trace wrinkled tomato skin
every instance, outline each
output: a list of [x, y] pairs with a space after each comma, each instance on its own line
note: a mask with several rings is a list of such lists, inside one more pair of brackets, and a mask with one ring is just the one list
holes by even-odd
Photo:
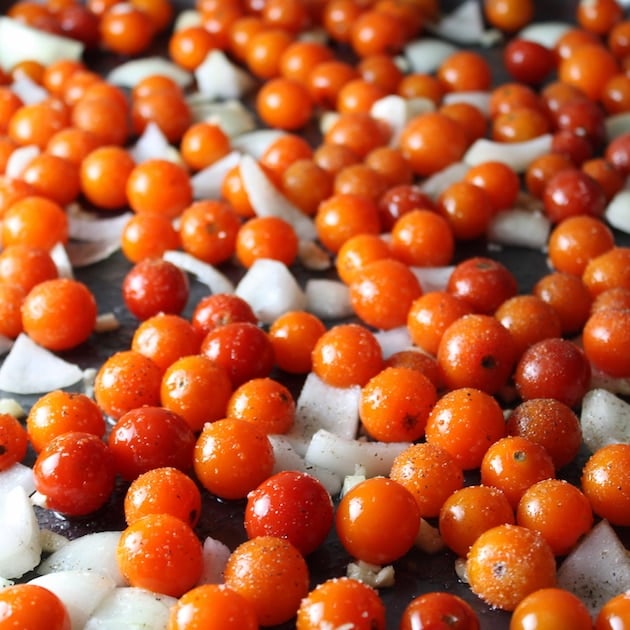
[[136, 264], [126, 275], [123, 281], [122, 292], [125, 304], [131, 313], [140, 320], [145, 320], [161, 312], [179, 315], [186, 305], [189, 295], [189, 282], [185, 273], [173, 264], [163, 259], [145, 259]]
[[185, 472], [192, 470], [193, 453], [195, 444], [195, 436], [192, 430], [181, 416], [164, 408], [147, 406], [126, 412], [114, 425], [108, 439], [117, 472], [125, 479], [131, 481], [143, 473], [153, 469], [167, 466], [176, 468]]
[[108, 500], [114, 488], [115, 476], [114, 459], [106, 443], [93, 434], [81, 432], [67, 432], [51, 440], [40, 453], [33, 468], [36, 489], [46, 497], [46, 504], [48, 508], [59, 512], [67, 516], [83, 516], [91, 513], [102, 507]]
[[333, 505], [331, 497], [322, 484], [315, 478], [308, 474], [294, 471], [283, 471], [270, 477], [249, 494], [245, 512], [245, 527], [249, 537], [269, 535], [283, 537], [293, 544], [305, 555], [315, 551], [328, 535], [333, 523]]

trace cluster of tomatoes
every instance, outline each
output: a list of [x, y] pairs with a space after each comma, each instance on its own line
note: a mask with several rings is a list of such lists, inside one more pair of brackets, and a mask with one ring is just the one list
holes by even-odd
[[[25, 427], [11, 416], [1, 415], [0, 468], [24, 459], [29, 444], [36, 454], [34, 478], [47, 507], [71, 518], [89, 515], [106, 506], [119, 478], [126, 484], [123, 531], [118, 549], [119, 568], [131, 584], [179, 598], [169, 620], [169, 629], [270, 627], [296, 619], [298, 629], [329, 627], [385, 628], [386, 609], [378, 592], [360, 581], [340, 577], [312, 586], [307, 561], [333, 530], [348, 556], [377, 566], [397, 562], [412, 548], [425, 518], [434, 521], [447, 548], [465, 560], [471, 590], [489, 605], [512, 612], [510, 628], [549, 627], [593, 628], [583, 602], [555, 586], [557, 559], [569, 553], [600, 517], [622, 527], [630, 525], [630, 445], [605, 446], [587, 459], [577, 486], [561, 479], [582, 448], [578, 409], [596, 370], [613, 379], [630, 377], [630, 248], [618, 245], [602, 214], [630, 175], [630, 135], [606, 138], [606, 116], [630, 111], [630, 24], [617, 0], [582, 0], [576, 4], [576, 26], [562, 34], [554, 48], [512, 37], [502, 59], [513, 81], [495, 87], [488, 59], [472, 49], [452, 53], [430, 74], [403, 71], [394, 58], [441, 11], [436, 0], [198, 0], [198, 21], [166, 35], [169, 58], [187, 71], [195, 70], [212, 50], [222, 50], [260, 82], [252, 105], [264, 125], [285, 131], [257, 160], [274, 187], [314, 222], [319, 243], [331, 256], [357, 318], [330, 326], [308, 311], [288, 311], [264, 329], [249, 304], [235, 295], [217, 294], [199, 299], [185, 317], [191, 294], [188, 276], [161, 254], [178, 248], [210, 265], [236, 265], [242, 270], [267, 257], [298, 268], [300, 241], [291, 224], [278, 217], [257, 217], [237, 164], [223, 178], [220, 199], [195, 199], [190, 177], [231, 152], [231, 138], [217, 123], [195, 122], [185, 91], [170, 77], [153, 75], [139, 81], [128, 93], [108, 83], [84, 61], [23, 62], [3, 74], [0, 89], [0, 169], [3, 173], [14, 151], [30, 144], [39, 150], [18, 177], [0, 176], [0, 334], [15, 339], [22, 331], [50, 351], [67, 352], [89, 340], [96, 326], [98, 298], [86, 283], [60, 277], [50, 250], [69, 241], [68, 204], [81, 199], [103, 214], [134, 211], [121, 234], [121, 249], [130, 267], [120, 290], [126, 308], [139, 322], [128, 345], [99, 365], [93, 396], [57, 391], [44, 395], [30, 408]], [[312, 372], [330, 386], [360, 388], [359, 413], [362, 430], [373, 440], [411, 443], [394, 461], [389, 476], [362, 480], [334, 504], [321, 482], [307, 473], [275, 472], [271, 436], [289, 432], [295, 420], [295, 393], [280, 378]], [[87, 47], [121, 55], [141, 55], [171, 25], [175, 10], [168, 0], [49, 0], [44, 3], [19, 0], [7, 14], [34, 27], [80, 39]], [[487, 254], [464, 258], [460, 250], [475, 249], [497, 214], [514, 206], [523, 188], [552, 224], [547, 253], [551, 269], [524, 295], [513, 271]], [[202, 493], [243, 504], [246, 541], [231, 551], [220, 585], [197, 586], [203, 571], [203, 548], [196, 531], [202, 510]], [[486, 137], [505, 144], [529, 140], [551, 133], [552, 151], [534, 160], [521, 175], [497, 160], [476, 165], [433, 199], [418, 183], [460, 160], [475, 140]], [[450, 593], [429, 593], [412, 600], [402, 614], [400, 628], [434, 627], [432, 622], [478, 629], [480, 620], [469, 603]], [[26, 613], [23, 601], [39, 601], [47, 619], [21, 619], [33, 628], [65, 628], [65, 611], [38, 587], [15, 586], [0, 593], [17, 618]], [[374, 103], [390, 94], [431, 102], [433, 111], [412, 118], [392, 143], [392, 129], [370, 113]], [[485, 19], [509, 36], [533, 20], [534, 4], [528, 0], [484, 0]], [[158, 157], [136, 164], [126, 147], [153, 122], [179, 151], [179, 162]], [[630, 598], [624, 593], [604, 606], [595, 623], [598, 630], [630, 624]], [[405, 327], [415, 348], [385, 357], [375, 331]], [[444, 289], [424, 292], [414, 268], [453, 265]], [[26, 105], [10, 84], [24, 74], [47, 90], [47, 98]], [[337, 113], [315, 145], [303, 133], [323, 109]], [[488, 112], [467, 101], [443, 102], [446, 94], [488, 92]], [[328, 43], [298, 37], [313, 26], [323, 27]], [[513, 407], [506, 422], [502, 407]]]

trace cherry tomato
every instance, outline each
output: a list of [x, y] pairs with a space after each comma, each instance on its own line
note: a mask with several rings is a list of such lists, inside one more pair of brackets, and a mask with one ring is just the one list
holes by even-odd
[[328, 534], [333, 522], [333, 504], [329, 493], [318, 479], [306, 473], [291, 471], [282, 471], [270, 477], [248, 494], [245, 512], [245, 527], [249, 537], [268, 535], [284, 537], [294, 544], [305, 556], [319, 547]]
[[142, 320], [147, 319], [161, 312], [179, 315], [183, 310], [189, 297], [189, 283], [186, 274], [172, 263], [160, 258], [149, 258], [136, 263], [126, 275], [123, 281], [122, 291], [124, 302], [133, 315]]
[[109, 498], [114, 488], [115, 474], [114, 458], [107, 444], [93, 434], [81, 432], [67, 432], [55, 438], [46, 445], [37, 457], [33, 470], [36, 489], [46, 497], [46, 507], [69, 516], [80, 516], [90, 514], [103, 506]]

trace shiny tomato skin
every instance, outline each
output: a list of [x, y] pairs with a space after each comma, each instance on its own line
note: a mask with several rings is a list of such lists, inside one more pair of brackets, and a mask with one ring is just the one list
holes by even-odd
[[163, 259], [153, 258], [142, 260], [132, 267], [123, 279], [122, 292], [125, 304], [131, 313], [140, 320], [145, 320], [161, 312], [180, 315], [186, 305], [189, 295], [189, 283], [187, 275], [180, 269], [173, 264]]
[[329, 493], [318, 479], [306, 473], [294, 471], [282, 471], [267, 479], [248, 495], [245, 513], [245, 528], [249, 537], [271, 535], [285, 538], [295, 545], [305, 556], [319, 547], [330, 531], [333, 521], [333, 503]]
[[110, 448], [113, 454], [116, 470], [125, 479], [131, 481], [143, 473], [156, 468], [168, 466], [187, 472], [191, 470], [195, 440], [195, 435], [184, 419], [176, 413], [161, 407], [145, 406], [124, 413], [113, 427], [108, 439]]
[[33, 469], [36, 490], [46, 496], [46, 507], [68, 516], [82, 516], [94, 512], [106, 503], [114, 489], [115, 475], [114, 460], [111, 452], [106, 443], [99, 437], [93, 434], [82, 432], [66, 432], [51, 440], [42, 450], [38, 456]]
[[269, 375], [275, 363], [275, 356], [272, 344], [266, 332], [258, 326], [250, 322], [232, 322], [209, 331], [202, 341], [201, 348], [201, 353], [209, 358], [219, 365], [227, 370], [234, 388], [253, 378], [264, 377]]

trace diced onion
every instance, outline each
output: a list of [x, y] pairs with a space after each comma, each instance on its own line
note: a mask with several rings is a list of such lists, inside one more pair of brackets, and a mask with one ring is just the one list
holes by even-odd
[[423, 291], [425, 293], [444, 290], [455, 266], [441, 266], [439, 267], [412, 267], [411, 269], [419, 281]]
[[493, 141], [485, 138], [480, 138], [473, 143], [464, 156], [463, 161], [471, 166], [490, 161], [497, 161], [505, 163], [517, 172], [524, 172], [533, 160], [550, 152], [552, 139], [551, 134], [544, 134], [530, 140], [511, 143]]
[[410, 336], [408, 327], [406, 325], [387, 330], [379, 330], [374, 333], [376, 338], [380, 344], [383, 356], [386, 359], [397, 352], [407, 349], [413, 344]]
[[270, 259], [257, 259], [242, 278], [236, 287], [235, 294], [247, 301], [260, 321], [265, 324], [270, 324], [281, 315], [289, 311], [302, 310], [306, 307], [306, 296], [288, 267], [282, 262]]
[[219, 584], [223, 582], [224, 569], [229, 556], [231, 552], [228, 546], [219, 540], [209, 536], [203, 541], [203, 567], [201, 576], [199, 582], [201, 584]]
[[190, 273], [200, 281], [208, 286], [212, 293], [234, 293], [234, 286], [231, 280], [214, 266], [204, 262], [185, 252], [177, 250], [169, 250], [163, 253], [163, 259], [174, 264], [181, 269]]
[[113, 580], [117, 586], [124, 586], [126, 582], [119, 569], [116, 557], [116, 551], [121, 532], [117, 531], [105, 531], [87, 534], [72, 540], [41, 562], [37, 568], [37, 573], [44, 575], [48, 573], [60, 571], [89, 571], [102, 574]]
[[250, 74], [232, 62], [223, 51], [216, 49], [210, 51], [202, 63], [195, 69], [194, 73], [198, 90], [207, 97], [214, 100], [231, 99], [240, 99], [253, 89], [255, 82]]
[[344, 388], [335, 387], [326, 383], [313, 372], [307, 375], [297, 400], [294, 424], [288, 435], [295, 436], [307, 441], [320, 429], [324, 429], [329, 432], [344, 438], [351, 439], [357, 435], [359, 424], [358, 405], [359, 407], [360, 390], [359, 386]]
[[24, 61], [35, 61], [47, 66], [59, 60], [80, 60], [83, 54], [84, 48], [83, 44], [75, 39], [54, 34], [29, 26], [18, 20], [7, 17], [0, 17], [0, 67], [7, 72], [11, 71], [15, 66]]
[[382, 475], [388, 475], [394, 458], [408, 447], [410, 443], [401, 442], [391, 443], [343, 438], [324, 429], [320, 429], [313, 436], [307, 450], [305, 457], [306, 462], [315, 464], [331, 470], [343, 476], [352, 474], [354, 467], [358, 464], [364, 467], [367, 477]]
[[450, 92], [444, 95], [443, 104], [466, 103], [474, 106], [488, 119], [490, 115], [490, 105], [491, 93], [487, 91], [457, 91], [453, 92]]
[[177, 602], [176, 598], [136, 587], [117, 587], [105, 597], [89, 618], [83, 630], [119, 630], [123, 628], [149, 628], [153, 630], [166, 630], [170, 609]]
[[84, 571], [64, 571], [47, 574], [31, 579], [29, 583], [43, 587], [49, 590], [59, 597], [68, 612], [72, 628], [83, 628], [93, 612], [106, 596], [112, 592], [116, 586], [111, 578], [97, 572], [82, 570]]
[[5, 177], [12, 179], [20, 179], [24, 171], [33, 159], [39, 155], [41, 151], [36, 145], [27, 145], [16, 148], [12, 151], [8, 159], [5, 169]]
[[593, 452], [606, 445], [614, 443], [630, 443], [630, 404], [614, 394], [604, 389], [599, 388], [588, 391], [582, 401], [580, 416], [583, 440], [588, 449]]
[[145, 78], [156, 75], [165, 76], [175, 81], [176, 84], [183, 88], [189, 87], [193, 82], [193, 75], [173, 62], [158, 56], [153, 56], [130, 60], [119, 65], [109, 72], [107, 79], [112, 84], [127, 88], [132, 88]]
[[455, 162], [425, 179], [420, 185], [421, 190], [434, 200], [451, 185], [463, 179], [470, 168], [470, 165], [463, 162]]
[[9, 353], [0, 367], [0, 389], [17, 394], [33, 394], [42, 393], [74, 385], [81, 381], [83, 374], [80, 368], [75, 364], [68, 362], [35, 343], [26, 334], [21, 333], [15, 341]]
[[487, 234], [489, 241], [500, 245], [519, 246], [542, 251], [546, 246], [551, 227], [551, 223], [547, 216], [540, 212], [525, 210], [516, 207], [515, 209], [501, 211], [493, 217], [488, 228]]
[[239, 100], [231, 100], [219, 102], [214, 101], [199, 92], [191, 95], [186, 98], [195, 122], [205, 121], [219, 126], [225, 134], [231, 138], [247, 132], [253, 131], [256, 127], [256, 122], [251, 112]]
[[244, 155], [241, 160], [240, 165], [243, 183], [251, 204], [257, 216], [276, 216], [283, 219], [292, 225], [298, 237], [302, 239], [314, 240], [317, 235], [313, 219], [302, 212], [295, 206], [281, 193], [275, 187], [256, 160], [250, 156]]
[[239, 151], [232, 151], [212, 164], [192, 175], [191, 182], [194, 199], [215, 199], [221, 197], [221, 187], [226, 174], [233, 168], [239, 164], [241, 157]]
[[416, 73], [427, 74], [435, 72], [445, 59], [460, 49], [453, 44], [436, 38], [426, 37], [422, 37], [407, 44], [404, 49], [404, 55], [410, 66], [412, 71]]
[[630, 190], [622, 190], [616, 194], [608, 204], [605, 210], [604, 216], [611, 226], [626, 233], [630, 233]]
[[353, 309], [350, 302], [349, 291], [348, 286], [338, 280], [321, 278], [312, 278], [307, 281], [305, 286], [306, 304], [307, 310], [312, 313], [325, 320], [342, 319], [353, 315]]
[[557, 578], [557, 585], [575, 594], [584, 602], [592, 616], [595, 616], [603, 604], [612, 597], [627, 590], [630, 583], [630, 556], [614, 530], [607, 520], [600, 520], [581, 540], [578, 544], [566, 557], [558, 569]]
[[286, 132], [276, 129], [257, 129], [236, 136], [231, 139], [231, 144], [232, 148], [241, 152], [249, 155], [258, 160], [273, 142], [286, 135]]
[[605, 120], [605, 124], [606, 136], [609, 142], [623, 134], [630, 132], [630, 112], [622, 112], [620, 113], [608, 116]]
[[24, 488], [19, 484], [4, 493], [0, 494], [0, 576], [7, 579], [19, 578], [36, 567], [40, 561], [42, 551], [40, 542], [38, 521], [28, 495]]
[[426, 23], [426, 28], [430, 33], [462, 45], [472, 45], [485, 43], [489, 37], [497, 38], [485, 30], [483, 16], [480, 4], [475, 0], [465, 0], [450, 13], [442, 16], [438, 21]]
[[527, 25], [516, 34], [518, 38], [540, 44], [548, 48], [553, 49], [559, 40], [566, 32], [575, 27], [569, 23], [558, 21], [548, 21], [546, 22], [535, 22]]
[[49, 96], [48, 91], [28, 76], [28, 75], [22, 74], [11, 84], [11, 89], [20, 99], [24, 105], [39, 103]]

